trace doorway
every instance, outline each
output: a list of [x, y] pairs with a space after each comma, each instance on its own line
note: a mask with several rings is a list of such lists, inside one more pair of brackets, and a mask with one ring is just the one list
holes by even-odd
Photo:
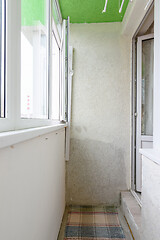
[[140, 25], [133, 38], [133, 45], [132, 43], [133, 51], [133, 63], [132, 67], [133, 71], [132, 94], [132, 176], [131, 180], [132, 184], [131, 191], [141, 205], [141, 195], [140, 195], [142, 188], [142, 159], [139, 150], [145, 148], [153, 148], [153, 93], [154, 85], [153, 87], [154, 71], [154, 5], [153, 3], [148, 12]]
[[142, 183], [142, 161], [141, 156], [138, 149], [149, 148], [153, 148], [153, 82], [154, 74], [153, 76], [154, 68], [154, 34], [144, 35], [145, 36], [138, 37], [137, 46], [137, 96], [136, 103], [137, 101], [136, 124], [136, 191], [141, 193]]

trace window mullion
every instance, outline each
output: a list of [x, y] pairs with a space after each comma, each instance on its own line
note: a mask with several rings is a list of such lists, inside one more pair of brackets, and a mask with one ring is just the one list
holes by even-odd
[[15, 129], [17, 126], [17, 122], [20, 116], [20, 40], [21, 18], [21, 1], [18, 1], [18, 2], [15, 0], [11, 1], [7, 1], [7, 16], [8, 20], [7, 27], [7, 63], [6, 61], [7, 70], [6, 74], [7, 78], [7, 120], [9, 120], [11, 124], [11, 129]]
[[49, 25], [48, 30], [48, 118], [51, 119], [52, 119], [52, 46], [53, 48], [52, 43], [52, 21], [51, 4], [51, 0], [49, 0], [49, 4], [48, 11], [49, 9], [48, 23], [48, 27]]

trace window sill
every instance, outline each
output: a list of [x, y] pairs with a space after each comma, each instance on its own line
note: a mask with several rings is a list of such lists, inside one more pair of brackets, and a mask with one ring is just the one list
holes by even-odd
[[157, 151], [153, 149], [140, 149], [140, 154], [141, 154], [150, 160], [154, 162], [159, 165], [160, 165], [160, 152]]
[[42, 127], [32, 128], [22, 130], [18, 130], [6, 132], [0, 133], [0, 149], [3, 148], [10, 146], [14, 144], [20, 143], [25, 141], [28, 140], [32, 139], [36, 137], [62, 129], [68, 126], [67, 124], [62, 124], [58, 123], [60, 124], [54, 124], [56, 125]]

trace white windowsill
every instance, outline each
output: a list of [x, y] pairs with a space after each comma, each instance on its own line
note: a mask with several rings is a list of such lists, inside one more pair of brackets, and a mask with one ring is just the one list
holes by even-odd
[[42, 127], [32, 128], [21, 130], [17, 130], [13, 131], [5, 132], [0, 133], [0, 149], [6, 147], [11, 146], [11, 145], [26, 141], [27, 140], [32, 139], [39, 136], [56, 131], [57, 131], [64, 128], [68, 126], [67, 124], [54, 124], [56, 125]]
[[154, 149], [140, 149], [140, 154], [141, 154], [147, 158], [151, 160], [157, 164], [160, 165], [160, 152], [159, 152]]

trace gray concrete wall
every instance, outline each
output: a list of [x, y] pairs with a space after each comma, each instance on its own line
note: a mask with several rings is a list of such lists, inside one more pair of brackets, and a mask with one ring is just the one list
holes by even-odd
[[130, 71], [130, 53], [131, 41], [127, 38], [120, 36], [121, 23], [104, 24], [71, 24], [71, 30], [70, 43], [74, 48], [74, 67], [73, 88], [72, 111], [71, 140], [71, 147], [70, 160], [67, 164], [67, 204], [100, 204], [104, 203], [108, 205], [115, 205], [119, 204], [119, 194], [121, 190], [127, 190], [130, 186], [130, 84], [131, 80]]

